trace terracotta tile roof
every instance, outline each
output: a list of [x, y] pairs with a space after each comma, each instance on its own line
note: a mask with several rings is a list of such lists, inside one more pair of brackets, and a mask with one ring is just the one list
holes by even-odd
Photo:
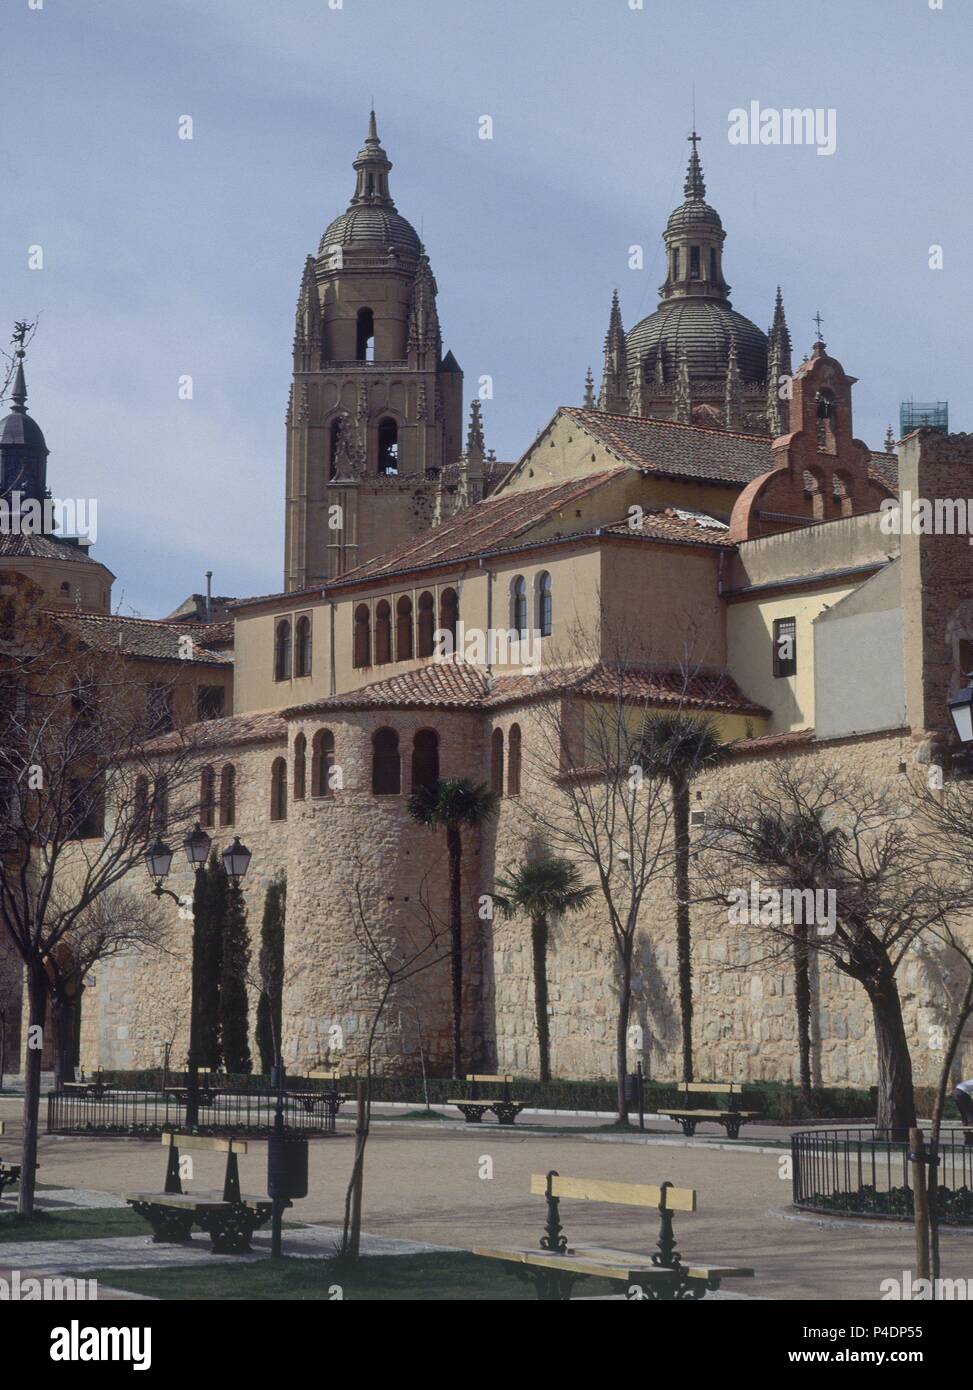
[[[596, 698], [617, 698], [619, 671], [601, 663], [543, 671], [534, 675], [522, 673], [489, 677], [484, 667], [451, 660], [438, 662], [366, 686], [359, 689], [284, 710], [285, 717], [330, 711], [387, 708], [430, 708], [484, 711], [564, 692]], [[725, 672], [686, 677], [681, 671], [625, 670], [624, 676], [626, 698], [663, 706], [674, 706], [766, 716], [769, 711], [748, 700]]]
[[613, 415], [604, 412], [565, 407], [561, 412], [577, 420], [586, 432], [628, 465], [664, 476], [742, 486], [774, 467], [769, 436], [747, 435], [644, 417]]
[[146, 744], [143, 751], [157, 753], [178, 750], [190, 744], [201, 750], [212, 747], [227, 748], [246, 744], [287, 740], [287, 724], [278, 711], [257, 711], [199, 722], [162, 736]]
[[[329, 590], [371, 579], [471, 559], [483, 553], [508, 547], [534, 527], [557, 516], [560, 511], [622, 474], [622, 469], [611, 469], [547, 486], [523, 491], [506, 491], [487, 498], [439, 526], [424, 532], [407, 543], [356, 568], [328, 585]], [[567, 526], [557, 535], [570, 533], [574, 529]]]
[[699, 544], [736, 549], [735, 544], [728, 540], [728, 526], [726, 522], [701, 512], [671, 506], [643, 514], [641, 526], [635, 527], [626, 519], [602, 528], [602, 532], [631, 539], [661, 540], [678, 543]]
[[888, 486], [894, 491], [898, 493], [898, 456], [894, 453], [872, 451], [871, 456], [870, 473]]
[[814, 729], [809, 728], [785, 733], [764, 735], [753, 738], [736, 740], [728, 746], [731, 754], [744, 756], [755, 753], [783, 751], [813, 743], [815, 738]]
[[[206, 646], [207, 639], [219, 645], [232, 641], [232, 624], [167, 623], [159, 620], [132, 618], [119, 615], [76, 614], [51, 610], [50, 616], [79, 636], [88, 647], [94, 650], [118, 652], [128, 656], [164, 660], [188, 660], [194, 664], [229, 665], [234, 661], [232, 651], [216, 650]], [[181, 657], [182, 637], [189, 635], [193, 644], [192, 658]]]

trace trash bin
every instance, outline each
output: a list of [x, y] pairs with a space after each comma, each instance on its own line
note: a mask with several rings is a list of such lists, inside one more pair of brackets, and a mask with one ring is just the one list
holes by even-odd
[[638, 1075], [635, 1073], [627, 1073], [625, 1077], [624, 1091], [626, 1103], [632, 1105], [636, 1105], [639, 1099], [638, 1084]]
[[308, 1139], [304, 1136], [275, 1133], [270, 1136], [268, 1143], [268, 1163], [267, 1190], [269, 1198], [287, 1201], [306, 1197], [308, 1189]]

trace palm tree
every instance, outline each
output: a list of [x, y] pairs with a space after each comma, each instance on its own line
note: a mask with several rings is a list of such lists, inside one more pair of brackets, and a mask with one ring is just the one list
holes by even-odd
[[467, 779], [443, 779], [417, 788], [408, 799], [409, 814], [419, 823], [434, 829], [445, 828], [449, 868], [449, 924], [451, 944], [452, 1028], [452, 1063], [454, 1080], [462, 1077], [462, 991], [463, 969], [461, 886], [462, 828], [477, 828], [496, 813], [499, 797], [483, 783], [474, 783]]
[[724, 749], [711, 721], [677, 712], [650, 714], [643, 727], [636, 760], [649, 774], [667, 779], [672, 793], [674, 841], [674, 886], [675, 890], [678, 974], [682, 1043], [682, 1080], [693, 1080], [693, 1047], [692, 1043], [693, 995], [689, 893], [690, 836], [689, 831], [690, 787], [695, 777], [716, 765], [723, 757]]
[[535, 1011], [539, 1051], [539, 1075], [542, 1082], [551, 1080], [548, 1008], [547, 952], [549, 936], [548, 918], [579, 910], [588, 903], [595, 891], [593, 886], [584, 885], [579, 868], [566, 858], [551, 858], [533, 862], [525, 861], [506, 878], [497, 880], [494, 902], [507, 918], [521, 912], [530, 919], [531, 927]]

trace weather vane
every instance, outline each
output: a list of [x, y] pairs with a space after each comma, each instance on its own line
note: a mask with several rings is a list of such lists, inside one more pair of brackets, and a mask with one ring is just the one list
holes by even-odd
[[21, 358], [25, 357], [25, 345], [37, 324], [32, 324], [27, 321], [15, 321], [11, 342], [15, 345], [16, 350], [15, 355]]

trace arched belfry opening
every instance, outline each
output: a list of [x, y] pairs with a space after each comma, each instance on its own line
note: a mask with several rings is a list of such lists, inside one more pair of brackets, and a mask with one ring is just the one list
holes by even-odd
[[372, 309], [367, 307], [359, 309], [357, 317], [357, 338], [356, 359], [360, 361], [373, 362], [375, 358], [375, 339], [374, 316]]
[[378, 452], [377, 465], [379, 473], [394, 476], [399, 474], [399, 459], [398, 426], [395, 420], [386, 417], [380, 422], [378, 430]]

